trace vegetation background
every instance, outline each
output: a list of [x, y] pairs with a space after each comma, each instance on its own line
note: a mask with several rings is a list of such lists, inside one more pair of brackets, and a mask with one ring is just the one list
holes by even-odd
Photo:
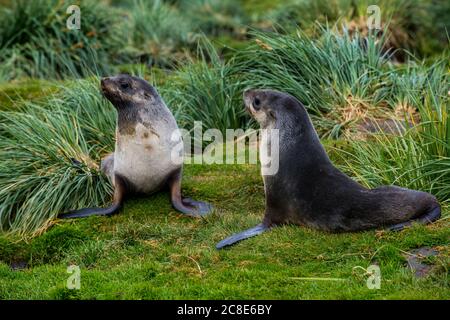
[[[105, 0], [101, 1], [35, 0], [0, 1], [0, 299], [203, 299], [208, 298], [231, 299], [249, 298], [270, 299], [449, 299], [450, 117], [449, 44], [450, 2], [445, 0], [396, 0], [392, 1], [320, 0]], [[123, 72], [139, 75], [155, 85], [183, 128], [192, 129], [194, 121], [202, 121], [204, 128], [257, 128], [243, 109], [241, 98], [244, 88], [272, 88], [290, 93], [304, 103], [332, 160], [342, 170], [367, 187], [392, 184], [433, 193], [443, 205], [443, 218], [430, 226], [414, 226], [399, 233], [372, 231], [349, 234], [330, 234], [287, 225], [223, 251], [215, 251], [214, 244], [226, 236], [260, 222], [264, 208], [264, 193], [258, 165], [185, 165], [183, 193], [212, 203], [217, 211], [210, 217], [199, 220], [182, 217], [171, 208], [166, 194], [128, 200], [120, 214], [111, 218], [94, 217], [75, 221], [56, 220], [57, 214], [69, 209], [105, 205], [110, 201], [112, 187], [97, 167], [101, 157], [114, 148], [115, 109], [98, 92], [99, 77]], [[67, 290], [67, 266], [73, 264], [81, 267], [81, 290]], [[81, 8], [81, 30], [68, 30], [66, 8], [73, 3]], [[366, 286], [369, 265], [379, 265], [382, 277], [381, 288], [373, 291]], [[381, 7], [381, 30], [371, 30], [367, 27], [369, 4]], [[429, 257], [414, 250], [430, 247], [435, 254]], [[412, 259], [420, 262], [422, 277], [412, 267]]]

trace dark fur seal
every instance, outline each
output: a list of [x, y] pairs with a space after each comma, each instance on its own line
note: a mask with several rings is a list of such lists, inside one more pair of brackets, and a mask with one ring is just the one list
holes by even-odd
[[128, 75], [119, 75], [115, 77], [103, 78], [101, 82], [101, 88], [104, 95], [117, 109], [118, 114], [115, 151], [103, 159], [101, 163], [101, 169], [110, 179], [114, 187], [114, 195], [113, 204], [107, 208], [88, 208], [74, 211], [61, 215], [60, 218], [76, 218], [94, 215], [111, 215], [119, 211], [125, 196], [133, 193], [150, 194], [168, 186], [173, 207], [180, 212], [192, 216], [202, 216], [208, 214], [212, 209], [209, 204], [181, 197], [182, 161], [172, 161], [172, 152], [175, 146], [181, 142], [181, 137], [177, 140], [173, 138], [173, 133], [178, 129], [176, 121], [172, 114], [154, 88], [144, 80]]
[[[217, 244], [218, 249], [231, 245], [246, 238], [257, 235], [274, 226], [282, 224], [296, 224], [330, 232], [349, 232], [377, 228], [387, 228], [391, 230], [399, 230], [415, 222], [426, 224], [440, 218], [440, 205], [434, 196], [428, 193], [406, 189], [394, 186], [383, 186], [371, 190], [364, 187], [348, 177], [333, 165], [326, 153], [303, 105], [296, 99], [288, 94], [269, 90], [249, 90], [244, 93], [244, 102], [249, 112], [260, 124], [263, 129], [279, 129], [279, 171], [273, 175], [265, 175], [265, 167], [261, 166], [265, 189], [266, 204], [264, 220], [260, 225], [226, 239]], [[260, 148], [269, 148], [266, 141], [262, 141]]]

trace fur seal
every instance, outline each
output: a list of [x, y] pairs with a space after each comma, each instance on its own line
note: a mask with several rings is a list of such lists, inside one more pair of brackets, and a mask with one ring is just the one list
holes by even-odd
[[[259, 234], [274, 226], [285, 224], [294, 224], [331, 232], [352, 232], [382, 227], [391, 230], [400, 230], [414, 222], [425, 224], [437, 220], [440, 216], [440, 205], [434, 196], [428, 193], [392, 186], [383, 186], [373, 189], [367, 189], [344, 174], [332, 164], [321, 143], [304, 106], [293, 96], [278, 91], [266, 90], [249, 90], [244, 92], [244, 101], [246, 108], [263, 129], [279, 129], [279, 168], [276, 174], [266, 176], [264, 166], [262, 166], [266, 202], [265, 215], [262, 223], [255, 227], [219, 242], [216, 247], [220, 249], [242, 240]], [[261, 141], [260, 148], [269, 148], [268, 141]]]
[[178, 127], [174, 117], [157, 92], [155, 88], [142, 79], [124, 74], [113, 77], [108, 77], [101, 79], [101, 89], [103, 94], [114, 106], [118, 111], [115, 151], [101, 160], [101, 170], [108, 176], [114, 187], [113, 205], [106, 208], [85, 208], [60, 215], [59, 218], [77, 218], [95, 215], [111, 215], [119, 211], [126, 195], [137, 193], [142, 194], [150, 194], [160, 190], [168, 185], [173, 208], [187, 215], [199, 217], [208, 214], [213, 209], [209, 204], [187, 198], [182, 198], [181, 193], [182, 161], [175, 163], [170, 156], [175, 145], [179, 144], [181, 140], [173, 142], [172, 135]]

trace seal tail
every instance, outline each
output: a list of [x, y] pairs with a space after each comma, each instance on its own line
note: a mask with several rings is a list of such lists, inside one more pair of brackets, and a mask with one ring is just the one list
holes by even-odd
[[389, 227], [388, 228], [389, 231], [398, 231], [402, 230], [406, 227], [410, 226], [414, 223], [424, 224], [428, 224], [435, 221], [439, 219], [441, 215], [441, 208], [439, 204], [438, 205], [433, 207], [432, 209], [427, 211], [427, 212], [416, 219], [393, 225]]
[[237, 234], [235, 234], [221, 241], [216, 245], [216, 249], [221, 249], [227, 246], [233, 245], [234, 244], [245, 239], [256, 236], [264, 232], [270, 228], [268, 227], [262, 223], [261, 224]]

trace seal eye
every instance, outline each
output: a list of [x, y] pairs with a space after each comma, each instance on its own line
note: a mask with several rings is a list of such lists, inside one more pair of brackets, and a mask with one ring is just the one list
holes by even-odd
[[120, 86], [122, 89], [126, 89], [130, 88], [130, 85], [127, 83], [121, 83]]
[[255, 98], [253, 102], [253, 107], [258, 110], [260, 109], [260, 106], [261, 102], [259, 98]]

